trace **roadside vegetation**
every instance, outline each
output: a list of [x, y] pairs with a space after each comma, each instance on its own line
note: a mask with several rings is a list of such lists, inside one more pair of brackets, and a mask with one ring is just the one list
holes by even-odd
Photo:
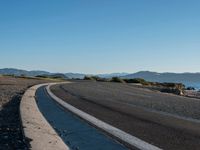
[[122, 79], [127, 83], [136, 83], [144, 85], [149, 85], [153, 82], [149, 82], [141, 78], [135, 78], [133, 79]]
[[58, 81], [62, 81], [67, 80], [65, 78], [58, 76], [53, 76], [43, 75], [39, 75], [35, 77], [42, 80], [49, 80]]
[[110, 80], [110, 79], [98, 77], [99, 76], [85, 76], [83, 80], [87, 80], [96, 81], [105, 82], [109, 82]]

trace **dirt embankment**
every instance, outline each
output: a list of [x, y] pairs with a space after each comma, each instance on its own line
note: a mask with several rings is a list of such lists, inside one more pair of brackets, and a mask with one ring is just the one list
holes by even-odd
[[48, 82], [47, 80], [27, 79], [23, 78], [5, 77], [0, 77], [0, 149], [3, 150], [8, 150], [13, 149], [18, 150], [28, 149], [27, 143], [23, 137], [22, 133], [21, 126], [19, 111], [19, 106], [21, 98], [26, 89], [31, 86], [37, 84], [41, 83]]

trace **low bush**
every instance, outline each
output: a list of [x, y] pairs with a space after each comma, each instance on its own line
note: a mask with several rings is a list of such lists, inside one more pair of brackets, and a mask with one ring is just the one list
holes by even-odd
[[38, 75], [34, 77], [41, 78], [48, 78], [48, 76], [44, 75]]
[[135, 78], [133, 79], [125, 79], [123, 80], [127, 83], [139, 83], [143, 85], [149, 85], [152, 83], [150, 82], [149, 82], [141, 78]]
[[92, 80], [92, 81], [96, 80], [94, 77], [90, 76], [86, 76], [85, 75], [84, 80]]
[[126, 82], [122, 79], [118, 77], [111, 77], [113, 78], [109, 81], [113, 82], [124, 83]]
[[17, 77], [13, 74], [2, 74], [2, 76], [4, 76], [7, 77], [5, 76], [10, 77]]
[[85, 75], [84, 80], [87, 80], [98, 81], [103, 82], [109, 82], [109, 79], [103, 78], [96, 76], [86, 76]]

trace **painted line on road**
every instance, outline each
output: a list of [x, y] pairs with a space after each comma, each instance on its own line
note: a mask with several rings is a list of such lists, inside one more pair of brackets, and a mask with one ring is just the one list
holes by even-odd
[[65, 108], [72, 112], [73, 113], [87, 121], [92, 124], [101, 129], [114, 136], [118, 138], [122, 141], [131, 145], [134, 147], [135, 147], [142, 150], [161, 150], [161, 148], [159, 148], [140, 139], [125, 132], [98, 119], [93, 116], [90, 115], [80, 110], [69, 104], [65, 102], [61, 99], [56, 96], [51, 92], [50, 88], [52, 85], [61, 84], [59, 83], [51, 83], [53, 84], [49, 84], [46, 88], [48, 93], [51, 97]]

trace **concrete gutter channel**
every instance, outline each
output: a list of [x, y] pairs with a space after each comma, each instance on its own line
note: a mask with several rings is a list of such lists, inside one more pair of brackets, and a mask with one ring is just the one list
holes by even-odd
[[35, 94], [36, 90], [40, 87], [49, 84], [41, 84], [32, 87], [27, 90], [23, 96], [21, 101], [20, 108], [20, 112], [22, 124], [24, 132], [23, 132], [25, 137], [29, 139], [30, 139], [30, 149], [37, 150], [69, 150], [68, 146], [67, 146], [57, 134], [55, 131], [49, 124], [43, 116], [39, 110], [35, 99]]
[[[121, 141], [139, 149], [144, 150], [159, 150], [161, 149], [144, 141], [127, 133], [108, 124], [70, 105], [54, 95], [50, 90], [50, 86], [57, 84], [64, 84], [62, 83], [49, 83], [47, 84], [42, 84], [34, 86], [27, 90], [23, 97], [21, 102], [20, 109], [22, 124], [24, 128], [24, 133], [26, 138], [33, 139], [30, 143], [31, 149], [36, 150], [45, 149], [52, 150], [56, 149], [57, 150], [65, 150], [69, 149], [69, 148], [58, 135], [54, 129], [49, 124], [43, 116], [39, 110], [35, 98], [35, 94], [37, 89], [42, 86], [47, 85], [46, 89], [49, 95], [58, 103], [63, 107], [70, 111], [81, 118], [100, 129], [115, 137]], [[161, 115], [158, 115], [157, 121], [159, 122], [163, 120], [166, 124], [170, 124], [169, 118], [176, 119], [178, 123], [179, 128], [187, 130], [193, 130], [193, 132], [199, 133], [200, 129], [200, 122], [198, 121], [174, 116], [170, 116], [167, 114], [162, 114], [163, 118], [158, 117]], [[157, 113], [155, 112], [149, 112], [150, 114], [144, 114], [144, 116], [148, 117], [151, 113]], [[169, 125], [172, 126], [174, 125]]]

